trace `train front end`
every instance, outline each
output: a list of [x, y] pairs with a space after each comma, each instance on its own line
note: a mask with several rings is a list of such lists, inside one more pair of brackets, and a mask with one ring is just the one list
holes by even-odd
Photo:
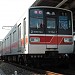
[[56, 52], [64, 54], [71, 53], [73, 53], [73, 30], [72, 19], [72, 15], [71, 11], [67, 10], [60, 9], [47, 7], [34, 7], [36, 8], [32, 7], [34, 8], [30, 8], [29, 13], [29, 54], [43, 54], [51, 52]]

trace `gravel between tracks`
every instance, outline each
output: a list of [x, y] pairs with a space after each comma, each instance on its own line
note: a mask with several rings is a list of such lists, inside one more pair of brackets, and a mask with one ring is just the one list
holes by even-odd
[[17, 74], [20, 75], [34, 75], [33, 72], [28, 71], [24, 69], [20, 68], [10, 64], [0, 61], [0, 69], [7, 75], [14, 75], [14, 72], [17, 71]]

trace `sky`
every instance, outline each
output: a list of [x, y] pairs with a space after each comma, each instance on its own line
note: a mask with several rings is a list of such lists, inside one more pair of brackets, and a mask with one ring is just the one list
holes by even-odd
[[2, 40], [6, 35], [9, 31], [10, 30], [2, 29], [3, 26], [14, 26], [16, 23], [21, 17], [25, 12], [28, 6], [29, 7], [36, 1], [34, 0], [0, 0], [0, 40]]

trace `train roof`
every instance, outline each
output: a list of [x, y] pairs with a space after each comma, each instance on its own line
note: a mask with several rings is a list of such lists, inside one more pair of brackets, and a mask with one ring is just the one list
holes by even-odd
[[10, 31], [11, 33], [12, 31], [17, 25], [16, 23], [13, 27], [7, 34], [3, 39], [2, 41], [3, 41], [7, 38], [6, 37], [10, 35]]
[[50, 8], [63, 10], [67, 11], [72, 12], [72, 11], [68, 9], [60, 8], [49, 6], [32, 6], [31, 8], [30, 6], [30, 10], [32, 8]]

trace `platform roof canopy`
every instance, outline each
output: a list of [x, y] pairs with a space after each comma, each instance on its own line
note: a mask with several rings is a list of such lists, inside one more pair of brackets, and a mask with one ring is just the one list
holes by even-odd
[[63, 8], [71, 10], [73, 13], [73, 17], [74, 29], [75, 32], [75, 0], [36, 0], [34, 4], [31, 6], [50, 6], [59, 8]]

